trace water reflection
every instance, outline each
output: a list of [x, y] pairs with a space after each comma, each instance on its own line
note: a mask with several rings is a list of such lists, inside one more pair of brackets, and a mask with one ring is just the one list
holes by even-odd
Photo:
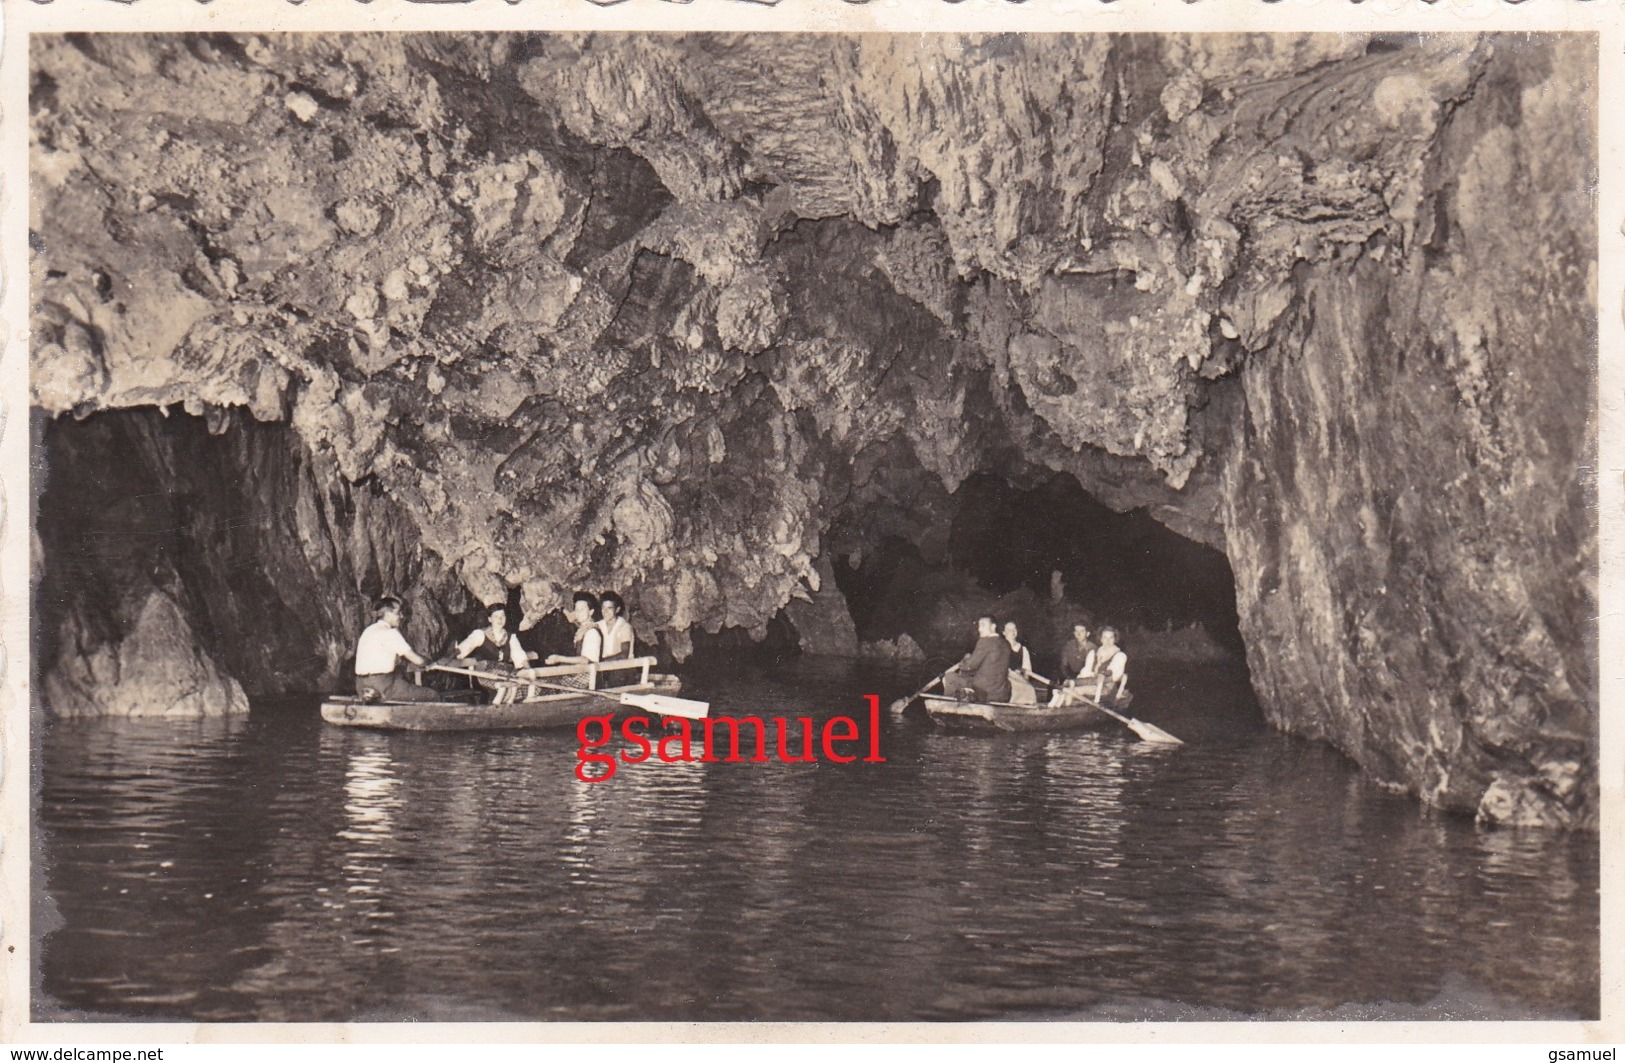
[[[167, 722], [109, 721], [45, 733], [39, 852], [59, 928], [41, 920], [39, 1013], [220, 1020], [485, 1019], [948, 1019], [1021, 1016], [1113, 1018], [1586, 1016], [1598, 1008], [1596, 839], [1479, 830], [1370, 787], [1337, 754], [1269, 732], [1216, 725], [1231, 706], [1182, 694], [1183, 717], [1154, 717], [1188, 741], [1177, 751], [1137, 744], [1118, 731], [980, 738], [943, 734], [912, 720], [885, 724], [883, 764], [624, 764], [609, 783], [577, 781], [574, 734], [375, 735], [321, 726], [311, 707], [194, 729]], [[697, 676], [694, 692], [728, 714], [824, 716], [857, 712], [877, 678], [859, 669]], [[908, 677], [877, 689], [888, 697], [918, 685]]]
[[[344, 809], [348, 825], [338, 836], [368, 846], [380, 844], [388, 839], [391, 833], [392, 812], [402, 804], [396, 793], [400, 783], [391, 768], [389, 751], [381, 748], [367, 751], [359, 750], [350, 757], [346, 773]], [[375, 737], [368, 735], [361, 739], [379, 741]]]
[[[401, 783], [393, 771], [387, 740], [381, 735], [357, 735], [357, 748], [349, 755], [344, 784], [345, 828], [336, 835], [349, 844], [343, 862], [344, 903], [365, 921], [393, 919], [396, 910], [385, 881], [395, 851], [393, 825], [396, 811], [403, 805], [399, 792]], [[389, 948], [384, 938], [370, 928], [358, 932], [352, 940], [355, 946]]]

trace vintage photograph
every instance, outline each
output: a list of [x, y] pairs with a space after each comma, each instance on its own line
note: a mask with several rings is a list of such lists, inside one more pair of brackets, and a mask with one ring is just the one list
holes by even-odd
[[175, 32], [32, 32], [26, 41], [28, 170], [26, 401], [6, 427], [30, 432], [31, 482], [7, 478], [9, 533], [31, 539], [29, 1020], [34, 1023], [1479, 1021], [1601, 1019], [1598, 498], [1599, 40], [1597, 33]]

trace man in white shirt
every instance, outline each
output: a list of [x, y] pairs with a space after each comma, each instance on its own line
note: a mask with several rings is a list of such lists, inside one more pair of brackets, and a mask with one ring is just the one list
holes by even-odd
[[600, 610], [602, 617], [598, 625], [603, 638], [601, 659], [610, 660], [633, 657], [634, 634], [630, 624], [621, 614], [624, 610], [624, 604], [619, 596], [613, 592], [607, 592], [600, 598]]
[[420, 668], [428, 663], [413, 650], [398, 629], [402, 619], [401, 604], [397, 598], [387, 596], [378, 600], [376, 608], [378, 620], [364, 630], [358, 642], [356, 653], [356, 691], [363, 699], [396, 702], [425, 702], [442, 700], [438, 693], [410, 681], [396, 672], [399, 659], [404, 658]]

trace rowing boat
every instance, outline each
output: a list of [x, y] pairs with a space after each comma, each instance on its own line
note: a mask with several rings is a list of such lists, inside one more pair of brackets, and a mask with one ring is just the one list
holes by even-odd
[[1054, 707], [1046, 704], [1028, 705], [964, 701], [940, 695], [924, 694], [922, 698], [930, 718], [938, 725], [951, 729], [979, 731], [1028, 732], [1090, 729], [1114, 726], [1113, 718], [1093, 702], [1086, 699], [1076, 704]]
[[[574, 727], [586, 717], [616, 713], [620, 698], [634, 706], [648, 705], [658, 711], [664, 700], [682, 689], [677, 676], [649, 672], [650, 657], [616, 666], [600, 666], [605, 673], [616, 667], [640, 668], [640, 674], [624, 677], [635, 681], [621, 685], [607, 685], [579, 693], [559, 689], [555, 682], [582, 671], [561, 668], [533, 669], [532, 674], [540, 677], [535, 683], [495, 676], [482, 676], [502, 685], [493, 703], [482, 704], [451, 700], [426, 702], [369, 702], [357, 696], [331, 695], [320, 706], [323, 721], [339, 726], [388, 730], [431, 731], [504, 730]], [[435, 666], [437, 670], [471, 675], [476, 673], [447, 666]]]
[[[537, 729], [575, 726], [586, 717], [616, 713], [618, 706], [604, 697], [591, 694], [547, 693], [531, 699], [500, 704], [471, 704], [465, 701], [403, 702], [366, 702], [356, 696], [333, 696], [322, 702], [321, 715], [326, 722], [340, 726], [389, 730], [432, 731]], [[682, 685], [676, 676], [652, 674], [649, 683], [603, 689], [602, 694], [676, 694]]]

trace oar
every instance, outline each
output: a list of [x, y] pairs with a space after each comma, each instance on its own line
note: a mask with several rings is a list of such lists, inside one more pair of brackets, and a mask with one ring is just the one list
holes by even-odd
[[890, 714], [899, 715], [906, 711], [908, 705], [942, 681], [943, 675], [938, 675], [913, 694], [896, 700], [889, 707]]
[[709, 706], [707, 702], [678, 698], [666, 695], [592, 690], [552, 684], [537, 680], [458, 667], [453, 665], [433, 664], [430, 669], [515, 685], [529, 685], [565, 693], [594, 695], [663, 715], [702, 720], [708, 716]]
[[665, 695], [631, 692], [620, 692], [591, 690], [551, 684], [532, 679], [523, 679], [518, 682], [565, 693], [593, 695], [616, 701], [622, 704], [644, 709], [661, 715], [703, 720], [709, 716], [709, 702], [686, 699]]
[[513, 674], [483, 671], [453, 663], [432, 662], [427, 665], [425, 670], [437, 671], [446, 673], [471, 677], [496, 682], [512, 684], [517, 682]]
[[1080, 695], [1085, 702], [1107, 714], [1127, 726], [1143, 741], [1154, 743], [1180, 745], [1184, 744], [1181, 740], [1156, 726], [1121, 714], [1107, 707], [1099, 701]]

